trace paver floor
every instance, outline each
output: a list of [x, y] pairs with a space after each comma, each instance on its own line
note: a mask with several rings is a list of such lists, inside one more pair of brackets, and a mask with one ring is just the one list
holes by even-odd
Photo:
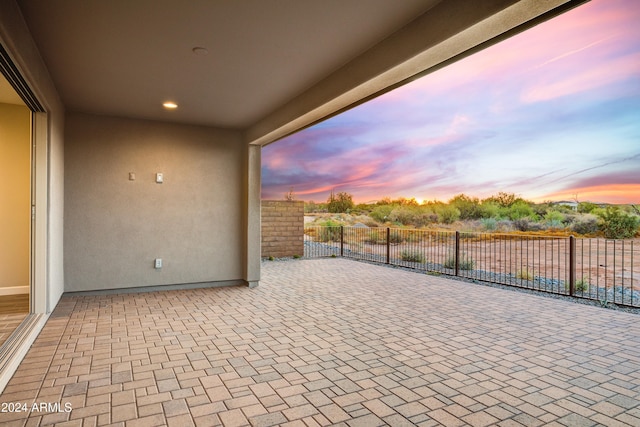
[[0, 412], [0, 425], [114, 426], [267, 426], [276, 425], [305, 426], [328, 425], [359, 426], [393, 425], [608, 426], [640, 426], [640, 336], [637, 315], [341, 259], [264, 262], [261, 284], [257, 289], [238, 287], [91, 296], [64, 296], [0, 398], [4, 410], [24, 404], [27, 412]]

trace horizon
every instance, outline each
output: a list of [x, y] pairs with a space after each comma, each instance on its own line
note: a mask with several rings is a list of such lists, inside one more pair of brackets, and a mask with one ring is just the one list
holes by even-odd
[[483, 199], [502, 191], [536, 202], [564, 200], [619, 204], [640, 203], [640, 25], [640, 3], [629, 0], [593, 1], [309, 128], [262, 148], [262, 199], [282, 199], [291, 188], [298, 199], [326, 201], [331, 191], [348, 192], [357, 204], [385, 198], [447, 201], [460, 193]]

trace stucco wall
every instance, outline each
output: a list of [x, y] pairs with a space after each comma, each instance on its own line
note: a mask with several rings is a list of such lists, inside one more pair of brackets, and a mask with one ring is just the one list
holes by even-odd
[[297, 255], [302, 256], [304, 253], [304, 243], [303, 239], [304, 229], [304, 201], [270, 200], [263, 200], [261, 205], [262, 251], [262, 257], [285, 257]]
[[19, 287], [14, 293], [25, 293], [29, 290], [30, 244], [31, 193], [30, 184], [31, 165], [30, 148], [30, 110], [25, 106], [0, 104], [0, 237], [0, 288]]
[[[241, 145], [239, 132], [205, 127], [170, 124], [158, 122], [72, 113], [66, 119], [65, 170], [65, 291], [76, 291], [193, 283], [242, 280], [244, 273], [244, 223], [243, 176], [246, 148]], [[154, 258], [163, 258], [162, 269], [154, 269]], [[155, 183], [157, 172], [164, 173], [164, 183]], [[135, 174], [135, 179], [131, 181], [129, 173]]]

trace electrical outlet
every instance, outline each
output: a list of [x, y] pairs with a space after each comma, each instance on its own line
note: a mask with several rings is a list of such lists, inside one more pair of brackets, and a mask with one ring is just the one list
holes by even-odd
[[162, 267], [162, 259], [160, 258], [156, 258], [155, 261], [154, 267], [157, 269], [161, 269]]

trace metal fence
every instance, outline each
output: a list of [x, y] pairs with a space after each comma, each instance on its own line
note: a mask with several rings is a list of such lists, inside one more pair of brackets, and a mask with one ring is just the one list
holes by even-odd
[[624, 306], [640, 307], [640, 243], [632, 240], [580, 239], [572, 237], [550, 237], [489, 233], [435, 231], [408, 229], [351, 227], [329, 227], [311, 226], [305, 228], [305, 257], [345, 257], [402, 266], [424, 271], [519, 287], [546, 292], [596, 300], [604, 304], [613, 303]]

